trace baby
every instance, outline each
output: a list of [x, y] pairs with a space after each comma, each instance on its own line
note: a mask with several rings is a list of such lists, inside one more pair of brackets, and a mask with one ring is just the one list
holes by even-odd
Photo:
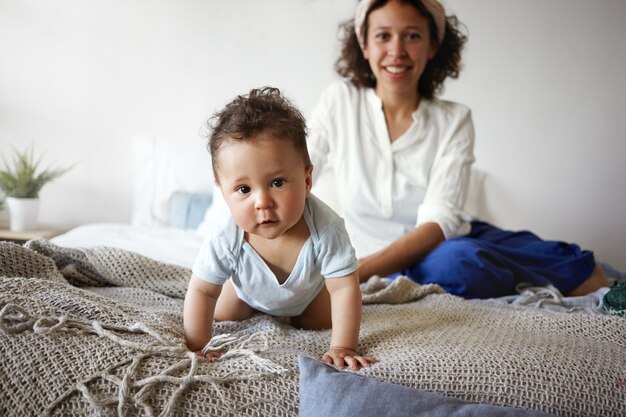
[[306, 124], [302, 115], [275, 88], [265, 87], [236, 98], [212, 118], [209, 142], [215, 180], [231, 213], [231, 218], [216, 234], [205, 240], [193, 268], [184, 304], [184, 329], [188, 348], [213, 361], [222, 354], [218, 351], [203, 349], [212, 338], [212, 321], [244, 320], [257, 311], [276, 316], [289, 317], [294, 327], [312, 330], [332, 328], [331, 344], [321, 360], [342, 368], [348, 366], [356, 371], [377, 361], [373, 358], [360, 355], [356, 352], [361, 318], [361, 299], [356, 258], [342, 219], [326, 205], [310, 193], [313, 167], [310, 161], [306, 144]]

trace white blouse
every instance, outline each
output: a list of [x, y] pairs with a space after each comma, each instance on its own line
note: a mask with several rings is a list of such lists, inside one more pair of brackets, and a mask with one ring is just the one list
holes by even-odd
[[440, 226], [446, 239], [467, 234], [470, 228], [469, 217], [463, 213], [470, 176], [470, 169], [473, 162], [474, 129], [470, 109], [458, 103], [439, 100], [422, 100], [413, 115], [413, 123], [402, 136], [391, 142], [382, 108], [382, 102], [371, 88], [357, 88], [348, 82], [342, 81], [330, 85], [324, 92], [309, 120], [308, 148], [314, 167], [314, 185], [322, 172], [330, 170], [338, 210], [343, 216], [358, 257], [365, 256], [385, 247], [413, 228], [427, 222], [435, 222]]

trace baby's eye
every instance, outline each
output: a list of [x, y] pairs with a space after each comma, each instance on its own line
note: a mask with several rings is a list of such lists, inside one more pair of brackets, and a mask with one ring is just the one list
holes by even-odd
[[246, 194], [250, 192], [250, 187], [246, 186], [241, 186], [237, 188], [236, 187], [236, 192], [240, 194]]
[[277, 178], [277, 179], [272, 180], [271, 184], [273, 188], [274, 187], [279, 188], [283, 186], [285, 182], [285, 180], [281, 178]]

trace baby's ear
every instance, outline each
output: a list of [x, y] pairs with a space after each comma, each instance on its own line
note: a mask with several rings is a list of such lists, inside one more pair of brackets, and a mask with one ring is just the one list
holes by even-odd
[[307, 194], [311, 191], [312, 185], [312, 179], [313, 165], [311, 164], [306, 167], [305, 172], [305, 180], [306, 184]]

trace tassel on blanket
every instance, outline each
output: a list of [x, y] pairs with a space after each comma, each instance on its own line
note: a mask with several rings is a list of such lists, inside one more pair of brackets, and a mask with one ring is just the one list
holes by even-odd
[[210, 351], [222, 350], [226, 352], [216, 360], [223, 361], [232, 357], [239, 356], [246, 356], [258, 365], [265, 372], [273, 374], [279, 374], [287, 372], [286, 369], [276, 364], [270, 360], [261, 357], [252, 349], [248, 347], [258, 339], [263, 342], [259, 351], [265, 351], [269, 349], [269, 339], [263, 333], [251, 333], [253, 334], [238, 336], [229, 334], [225, 334], [214, 336], [202, 350], [203, 355]]
[[[170, 340], [142, 323], [138, 323], [128, 326], [107, 325], [94, 321], [71, 319], [66, 316], [36, 318], [16, 304], [0, 302], [4, 305], [0, 311], [0, 330], [6, 334], [17, 334], [31, 329], [35, 334], [46, 335], [57, 332], [92, 334], [104, 337], [122, 346], [141, 352], [77, 382], [53, 402], [46, 407], [43, 414], [50, 415], [61, 402], [77, 391], [94, 410], [101, 413], [104, 408], [116, 406], [119, 417], [125, 414], [125, 410], [129, 403], [141, 408], [150, 416], [156, 416], [154, 408], [149, 400], [159, 384], [177, 385], [159, 414], [163, 417], [172, 415], [178, 398], [191, 384], [199, 382], [211, 384], [216, 390], [218, 396], [224, 397], [218, 384], [225, 384], [243, 380], [260, 379], [267, 376], [288, 373], [287, 369], [257, 354], [268, 350], [270, 345], [268, 336], [261, 332], [253, 333], [245, 332], [215, 336], [205, 348], [226, 351], [217, 361], [227, 367], [230, 358], [241, 357], [250, 359], [260, 370], [236, 369], [225, 374], [211, 371], [217, 370], [220, 365], [214, 363], [203, 369], [209, 369], [207, 374], [199, 374], [200, 366], [204, 359], [189, 351], [183, 343]], [[153, 356], [167, 357], [179, 360], [158, 374], [135, 380], [142, 363]], [[116, 396], [105, 398], [96, 398], [87, 385], [99, 379], [107, 381], [118, 387]], [[156, 340], [155, 344], [140, 343], [122, 338], [119, 333], [146, 334]], [[234, 405], [231, 411], [236, 412], [255, 403]], [[175, 376], [186, 371], [184, 376]], [[121, 369], [122, 377], [118, 376]]]
[[[22, 308], [16, 304], [8, 303], [0, 310], [0, 328], [4, 333], [15, 334], [30, 329], [36, 334], [49, 334], [55, 332], [79, 332], [98, 335], [109, 339], [123, 346], [156, 353], [177, 353], [184, 354], [187, 350], [185, 346], [172, 340], [168, 340], [141, 323], [137, 323], [127, 326], [107, 325], [94, 321], [71, 319], [66, 316], [36, 318], [30, 315]], [[141, 333], [150, 335], [160, 343], [155, 345], [138, 343], [121, 338], [111, 331], [131, 333]]]

